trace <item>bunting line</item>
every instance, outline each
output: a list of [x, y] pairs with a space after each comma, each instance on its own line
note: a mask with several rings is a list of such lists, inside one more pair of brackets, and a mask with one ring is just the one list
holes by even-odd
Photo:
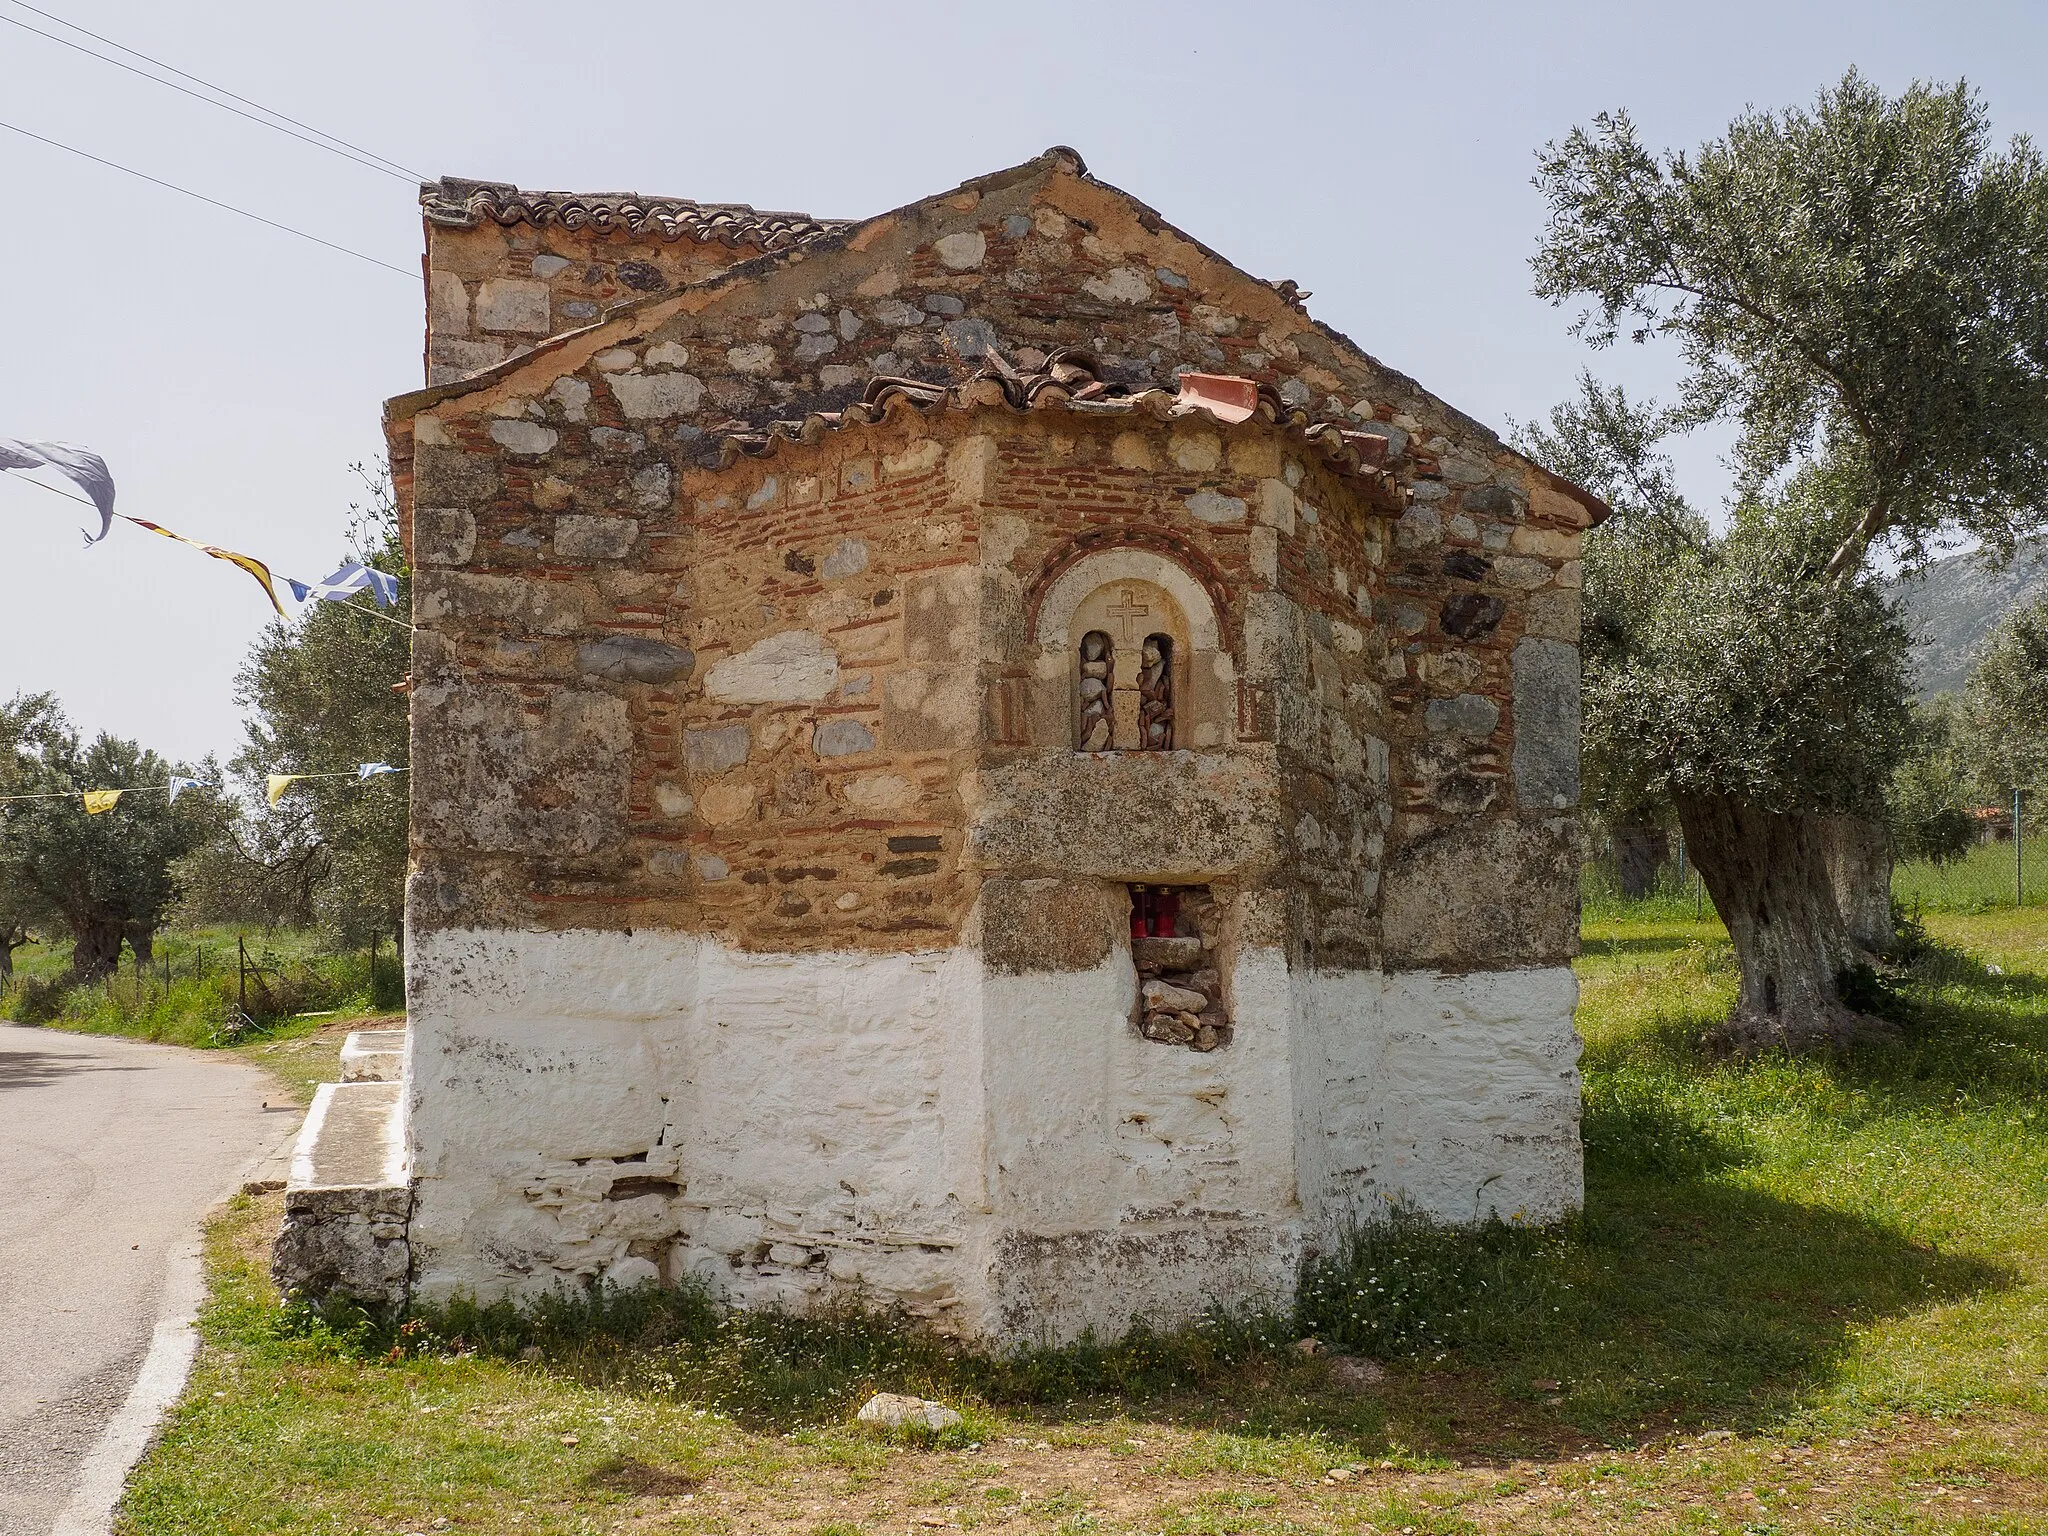
[[[242, 569], [260, 584], [280, 617], [286, 617], [273, 583], [282, 578], [298, 602], [337, 601], [353, 612], [370, 615], [412, 633], [414, 625], [378, 610], [395, 605], [398, 578], [360, 562], [351, 562], [319, 582], [303, 582], [291, 577], [275, 578], [266, 563], [258, 558], [189, 538], [150, 521], [111, 511], [115, 487], [102, 459], [91, 451], [70, 444], [0, 439], [0, 469], [55, 468], [94, 493], [90, 499], [31, 478], [24, 483], [102, 512], [104, 527], [98, 536], [87, 535], [88, 546], [103, 540], [115, 517], [195, 548]], [[347, 601], [357, 593], [368, 591], [378, 606], [369, 608]]]
[[109, 809], [121, 795], [152, 790], [168, 790], [171, 803], [184, 789], [204, 787], [209, 788], [217, 787], [205, 781], [174, 776], [167, 783], [124, 787], [111, 790], [76, 790], [0, 796], [0, 803], [7, 803], [110, 795], [115, 798], [100, 805], [99, 810]]
[[315, 773], [269, 774], [266, 780], [266, 794], [270, 804], [275, 807], [293, 783], [305, 780], [352, 778], [365, 783], [371, 778], [388, 774], [401, 774], [410, 770], [379, 763], [366, 763], [353, 770]]
[[210, 556], [230, 563], [243, 570], [259, 583], [279, 617], [287, 617], [274, 588], [272, 575], [266, 563], [251, 556], [189, 538], [149, 521], [124, 514], [114, 514], [137, 526], [198, 549]]
[[[99, 535], [86, 534], [87, 546], [107, 537], [114, 514], [115, 486], [106, 464], [98, 454], [79, 445], [60, 442], [31, 442], [15, 439], [0, 439], [0, 470], [56, 469], [87, 493], [87, 497], [72, 497], [60, 490], [56, 493], [92, 505], [102, 518]], [[45, 490], [57, 489], [43, 484]]]
[[[269, 565], [256, 557], [188, 537], [149, 520], [113, 511], [115, 483], [102, 457], [77, 444], [0, 438], [0, 470], [56, 469], [88, 494], [83, 497], [37, 480], [27, 482], [60, 497], [93, 507], [102, 517], [98, 536], [87, 535], [88, 546], [105, 539], [115, 517], [240, 568], [260, 585], [279, 618], [287, 618]], [[283, 577], [297, 602], [334, 601], [412, 633], [414, 625], [380, 611], [397, 603], [398, 578], [363, 561], [351, 561], [316, 583]], [[0, 804], [78, 798], [88, 816], [112, 812], [124, 795], [139, 790], [165, 789], [171, 805], [185, 789], [216, 787], [200, 779], [173, 775], [163, 784], [0, 796]], [[303, 780], [353, 778], [363, 784], [376, 777], [406, 773], [410, 770], [381, 762], [366, 762], [349, 771], [265, 775], [265, 793], [274, 808], [292, 785]], [[370, 594], [376, 607], [364, 607], [349, 600], [360, 592]]]
[[[200, 788], [217, 789], [219, 785], [203, 780], [173, 775], [166, 783], [107, 789], [72, 790], [0, 796], [0, 804], [50, 800], [81, 799], [87, 814], [97, 815], [113, 809], [123, 795], [152, 790], [166, 790], [170, 804], [185, 790]], [[291, 784], [304, 780], [352, 779], [365, 783], [374, 778], [407, 773], [410, 769], [377, 762], [358, 764], [355, 769], [327, 772], [266, 775], [266, 791], [270, 804], [275, 805]]]

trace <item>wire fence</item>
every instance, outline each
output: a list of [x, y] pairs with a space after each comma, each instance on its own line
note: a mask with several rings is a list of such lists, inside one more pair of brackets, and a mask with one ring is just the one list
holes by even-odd
[[[2017, 851], [2011, 838], [1974, 844], [1961, 859], [1938, 863], [1925, 860], [1902, 861], [1894, 866], [1892, 888], [1895, 900], [1907, 911], [1972, 913], [2001, 909], [2048, 907], [2048, 830], [2026, 832]], [[1619, 864], [1611, 849], [1601, 848], [1581, 866], [1582, 911], [1589, 920], [1621, 915], [1668, 920], [1717, 921], [1711, 897], [1683, 852], [1683, 845], [1673, 840], [1673, 857], [1659, 863], [1645, 890], [1624, 893]]]
[[1942, 865], [1921, 861], [1901, 863], [1894, 871], [1893, 895], [1906, 907], [1932, 911], [1978, 912], [2002, 908], [2048, 906], [2048, 831], [2025, 834], [2017, 850], [2011, 838], [1977, 844], [1960, 860]]

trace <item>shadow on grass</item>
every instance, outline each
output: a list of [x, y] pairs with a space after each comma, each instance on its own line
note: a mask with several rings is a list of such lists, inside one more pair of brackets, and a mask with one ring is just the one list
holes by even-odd
[[584, 1486], [631, 1495], [669, 1497], [696, 1492], [705, 1480], [700, 1476], [684, 1473], [671, 1468], [658, 1468], [629, 1457], [611, 1457], [592, 1469], [583, 1479]]
[[1697, 932], [1638, 935], [1624, 937], [1586, 937], [1581, 940], [1580, 955], [1587, 959], [1622, 958], [1656, 958], [1708, 946], [1725, 946], [1727, 940]]
[[1839, 1375], [1856, 1332], [1870, 1324], [2016, 1285], [2018, 1276], [1973, 1257], [1939, 1253], [1882, 1225], [1831, 1208], [1793, 1203], [1728, 1182], [1673, 1182], [1596, 1162], [1589, 1173], [1587, 1240], [1580, 1254], [1574, 1300], [1561, 1305], [1552, 1325], [1519, 1343], [1512, 1362], [1501, 1348], [1485, 1351], [1516, 1374], [1556, 1378], [1562, 1417], [1601, 1439], [1629, 1438], [1632, 1426], [1761, 1427], [1784, 1417]]
[[1930, 939], [1921, 944], [1909, 967], [1909, 991], [1946, 993], [1958, 988], [1981, 994], [1985, 1004], [2038, 1004], [2048, 997], [2048, 976], [2034, 971], [2005, 971], [1949, 943]]

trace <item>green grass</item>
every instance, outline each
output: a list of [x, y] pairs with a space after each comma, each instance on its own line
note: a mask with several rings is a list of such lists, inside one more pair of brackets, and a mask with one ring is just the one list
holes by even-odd
[[[733, 1317], [691, 1293], [422, 1315], [404, 1330], [280, 1311], [260, 1264], [277, 1205], [243, 1200], [211, 1233], [212, 1296], [194, 1386], [135, 1480], [123, 1520], [127, 1532], [323, 1532], [468, 1531], [885, 1532], [924, 1522], [1015, 1532], [1265, 1533], [1526, 1530], [2048, 1532], [2048, 912], [1932, 913], [1936, 946], [1905, 985], [1905, 1041], [1835, 1062], [1710, 1061], [1692, 1043], [1728, 1007], [1736, 977], [1723, 933], [1669, 905], [1589, 920], [1582, 962], [1588, 1204], [1583, 1218], [1553, 1231], [1379, 1231], [1309, 1278], [1302, 1314], [1001, 1358], [977, 1355], [870, 1312]], [[850, 1410], [871, 1390], [915, 1390], [959, 1405], [968, 1422], [942, 1437], [874, 1437], [851, 1425]], [[1351, 1392], [1292, 1342], [1298, 1333], [1387, 1362], [1383, 1384]]]
[[[1920, 862], [1899, 865], [1894, 878], [1894, 895], [1908, 910], [1978, 912], [2013, 907], [2015, 895], [2014, 846], [2009, 842], [1975, 845], [1963, 859], [1943, 866]], [[2048, 835], [2025, 836], [2021, 852], [2027, 907], [2048, 907]]]
[[[121, 1035], [202, 1048], [234, 1042], [238, 1030], [230, 1023], [242, 1003], [235, 929], [174, 930], [159, 936], [151, 966], [137, 971], [132, 956], [118, 974], [94, 985], [65, 985], [72, 951], [69, 942], [35, 943], [16, 952], [16, 984], [0, 994], [0, 1017], [80, 1032]], [[265, 1030], [307, 1013], [346, 1018], [392, 1011], [403, 1007], [401, 965], [387, 939], [378, 957], [373, 978], [368, 950], [334, 951], [317, 933], [281, 931], [252, 932], [244, 937], [252, 973], [247, 990], [248, 1014]]]

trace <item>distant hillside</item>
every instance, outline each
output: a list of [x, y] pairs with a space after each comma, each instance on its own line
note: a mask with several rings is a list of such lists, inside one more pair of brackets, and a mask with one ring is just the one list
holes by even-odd
[[1916, 688], [1922, 698], [1959, 690], [1968, 678], [1984, 639], [2005, 615], [2018, 607], [2048, 595], [2048, 539], [2022, 540], [2012, 565], [1997, 570], [1974, 551], [1934, 562], [1921, 573], [1891, 583], [1891, 594], [1901, 601], [1908, 630], [1915, 636], [1913, 665]]

